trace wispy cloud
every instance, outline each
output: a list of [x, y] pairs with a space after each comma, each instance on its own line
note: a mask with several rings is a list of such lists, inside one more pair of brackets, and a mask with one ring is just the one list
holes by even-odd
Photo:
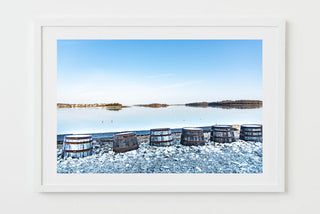
[[167, 73], [165, 74], [161, 74], [155, 75], [145, 76], [145, 78], [153, 79], [165, 77], [173, 76], [173, 73]]
[[201, 83], [201, 81], [187, 81], [189, 82], [184, 82], [176, 83], [164, 86], [163, 88], [171, 89], [172, 88], [179, 88], [187, 86]]

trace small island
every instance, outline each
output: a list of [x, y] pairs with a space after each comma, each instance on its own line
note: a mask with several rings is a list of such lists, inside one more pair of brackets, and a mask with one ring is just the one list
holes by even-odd
[[123, 108], [129, 107], [130, 106], [125, 106], [119, 103], [104, 103], [86, 104], [73, 104], [57, 103], [57, 108], [90, 108], [94, 107], [99, 108], [105, 108], [109, 110], [116, 111], [118, 111], [122, 109]]
[[240, 109], [248, 109], [261, 108], [263, 104], [263, 102], [259, 100], [223, 100], [225, 101], [211, 102], [200, 102], [190, 103], [186, 104], [186, 106], [193, 107], [214, 107], [228, 109], [233, 109], [231, 108]]
[[144, 107], [157, 108], [162, 108], [170, 106], [167, 104], [153, 103], [151, 104], [139, 104], [134, 106]]

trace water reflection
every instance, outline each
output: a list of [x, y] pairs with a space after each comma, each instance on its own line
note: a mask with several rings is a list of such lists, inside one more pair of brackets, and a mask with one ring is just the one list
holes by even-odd
[[262, 108], [251, 109], [219, 108], [208, 107], [206, 108], [199, 108], [183, 106], [171, 106], [164, 108], [146, 108], [133, 106], [129, 108], [112, 109], [104, 108], [63, 108], [57, 109], [57, 134], [84, 133], [90, 133], [111, 132], [137, 130], [148, 130], [152, 128], [160, 128], [167, 127], [171, 128], [192, 127], [208, 126], [216, 124], [231, 124], [254, 123], [262, 123]]

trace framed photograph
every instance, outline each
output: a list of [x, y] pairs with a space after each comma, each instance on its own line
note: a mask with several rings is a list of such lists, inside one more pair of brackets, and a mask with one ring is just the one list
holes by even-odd
[[35, 89], [35, 151], [36, 185], [38, 191], [51, 192], [284, 192], [285, 185], [285, 22], [281, 20], [153, 19], [54, 19], [37, 21], [35, 25], [35, 67], [34, 71]]

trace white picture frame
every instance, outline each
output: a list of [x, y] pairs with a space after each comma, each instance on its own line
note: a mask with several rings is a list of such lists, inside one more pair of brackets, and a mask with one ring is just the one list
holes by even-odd
[[[36, 20], [34, 24], [35, 39], [34, 44], [34, 55], [35, 59], [34, 70], [34, 113], [35, 183], [36, 191], [43, 192], [285, 192], [285, 20], [205, 19], [99, 19], [94, 18], [60, 19], [56, 18]], [[264, 171], [262, 175], [242, 174], [124, 174], [57, 174], [55, 166], [56, 150], [50, 151], [56, 144], [56, 105], [52, 106], [52, 103], [56, 103], [56, 66], [56, 50], [54, 50], [54, 39], [107, 39], [109, 38], [131, 38], [135, 39], [144, 38], [172, 38], [181, 39], [185, 38], [228, 39], [255, 39], [263, 39], [263, 131], [264, 135], [263, 150], [263, 163]]]

